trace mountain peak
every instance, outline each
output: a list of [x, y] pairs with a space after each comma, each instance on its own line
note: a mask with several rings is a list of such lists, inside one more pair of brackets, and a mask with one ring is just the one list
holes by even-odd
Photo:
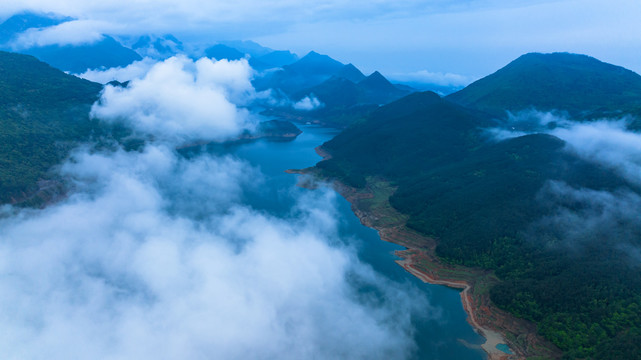
[[349, 63], [341, 68], [335, 75], [335, 76], [349, 80], [355, 83], [357, 83], [365, 79], [366, 77], [360, 70], [353, 65], [354, 64]]
[[289, 70], [301, 74], [308, 74], [314, 76], [331, 76], [340, 70], [344, 65], [340, 62], [326, 55], [321, 54], [311, 51], [309, 53], [299, 60], [285, 67]]
[[213, 58], [217, 60], [223, 60], [221, 59], [232, 60], [239, 60], [244, 58], [245, 54], [241, 52], [236, 49], [226, 45], [221, 44], [217, 44], [210, 47], [205, 50], [205, 55], [210, 58]]
[[613, 116], [623, 113], [637, 113], [641, 107], [641, 76], [627, 69], [600, 61], [590, 56], [568, 53], [530, 53], [521, 56], [494, 73], [471, 84], [466, 88], [448, 96], [451, 101], [491, 113], [496, 116], [503, 116], [506, 111], [518, 111], [534, 107], [541, 111], [562, 110], [580, 118], [591, 118]]
[[379, 71], [375, 71], [359, 83], [362, 87], [378, 91], [386, 91], [397, 90]]

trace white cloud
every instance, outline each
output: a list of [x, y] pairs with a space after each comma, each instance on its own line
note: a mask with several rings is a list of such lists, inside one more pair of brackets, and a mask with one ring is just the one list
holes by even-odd
[[612, 169], [633, 183], [641, 185], [641, 134], [628, 131], [624, 121], [613, 121], [604, 120], [590, 123], [575, 123], [568, 127], [558, 127], [550, 133], [564, 140], [569, 144], [571, 150], [584, 159], [595, 162]]
[[78, 76], [85, 79], [103, 84], [107, 83], [114, 80], [121, 82], [129, 81], [135, 79], [140, 79], [158, 62], [150, 58], [143, 58], [142, 60], [133, 62], [133, 63], [125, 67], [116, 67], [103, 70], [88, 70], [84, 73], [77, 75]]
[[474, 79], [467, 76], [453, 73], [431, 72], [424, 70], [408, 73], [396, 73], [389, 75], [389, 79], [404, 82], [415, 82], [427, 84], [433, 84], [443, 86], [463, 87], [471, 83]]
[[106, 86], [99, 101], [92, 107], [92, 116], [111, 122], [122, 122], [143, 134], [148, 134], [160, 139], [181, 142], [193, 140], [210, 140], [223, 139], [234, 136], [252, 124], [249, 112], [237, 106], [246, 104], [255, 96], [251, 81], [252, 71], [246, 60], [234, 61], [221, 60], [215, 62], [207, 58], [203, 58], [195, 62], [183, 56], [177, 56], [155, 64], [143, 77], [132, 80], [127, 88]]
[[629, 181], [636, 184], [641, 185], [641, 134], [627, 129], [627, 119], [603, 119], [598, 121], [584, 122], [573, 121], [561, 113], [547, 112], [541, 112], [534, 110], [526, 110], [515, 114], [509, 113], [503, 127], [488, 129], [488, 133], [495, 139], [499, 141], [532, 133], [547, 133], [555, 136], [567, 142], [566, 150], [571, 152], [586, 160], [611, 169]]
[[[265, 215], [238, 203], [245, 186], [256, 178], [256, 171], [242, 161], [203, 154], [191, 159], [182, 158], [165, 146], [148, 145], [143, 152], [91, 153], [80, 149], [63, 168], [63, 173], [76, 183], [76, 191], [64, 202], [37, 210], [4, 208], [0, 218], [0, 333], [0, 346], [6, 359], [57, 359], [84, 358], [117, 359], [153, 358], [158, 359], [241, 359], [304, 359], [311, 358], [390, 359], [407, 357], [414, 348], [410, 316], [414, 311], [429, 312], [430, 307], [408, 288], [388, 282], [359, 261], [352, 251], [339, 244], [333, 191], [317, 191], [302, 199], [286, 219]], [[378, 288], [382, 297], [378, 300], [361, 297], [353, 280]], [[189, 212], [177, 205], [184, 196], [192, 197]]]
[[78, 45], [94, 43], [103, 39], [103, 33], [114, 26], [102, 21], [86, 20], [75, 20], [62, 23], [58, 25], [45, 28], [31, 28], [20, 34], [17, 37], [11, 44], [14, 49], [19, 50], [38, 46], [38, 47], [57, 44], [62, 46], [67, 45]]
[[310, 95], [305, 97], [299, 101], [293, 104], [292, 107], [297, 110], [308, 111], [314, 110], [318, 108], [323, 106], [323, 104], [312, 94]]

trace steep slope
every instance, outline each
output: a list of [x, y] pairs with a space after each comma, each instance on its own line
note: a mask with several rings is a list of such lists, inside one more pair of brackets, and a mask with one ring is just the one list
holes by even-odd
[[210, 47], [205, 50], [205, 56], [218, 60], [226, 59], [227, 60], [239, 60], [245, 58], [245, 53], [241, 52], [234, 48], [221, 44], [217, 44]]
[[88, 120], [88, 114], [91, 104], [96, 100], [102, 85], [83, 80], [66, 74], [30, 56], [4, 52], [0, 52], [0, 203], [23, 201], [37, 188], [36, 181], [46, 177], [47, 170], [63, 158], [74, 142], [88, 138], [92, 132], [97, 131], [97, 122]]
[[289, 65], [283, 66], [282, 70], [266, 74], [265, 76], [254, 79], [253, 83], [257, 90], [273, 89], [282, 92], [288, 96], [295, 94], [303, 90], [317, 85], [328, 79], [340, 70], [344, 65], [326, 55], [322, 55], [312, 51], [299, 60]]
[[338, 72], [344, 65], [338, 61], [326, 55], [324, 55], [311, 51], [301, 59], [294, 63], [284, 67], [285, 71], [291, 74], [297, 74], [302, 76], [315, 77], [328, 77]]
[[299, 60], [298, 56], [286, 50], [280, 50], [278, 51], [274, 51], [264, 55], [257, 58], [257, 60], [268, 65], [272, 67], [280, 67], [291, 64]]
[[413, 175], [435, 166], [460, 159], [481, 142], [480, 132], [476, 130], [476, 125], [489, 124], [487, 120], [455, 104], [448, 102], [432, 92], [425, 92], [410, 95], [374, 111], [364, 123], [353, 126], [323, 145], [323, 149], [332, 154], [333, 158], [318, 164], [319, 167], [340, 178], [344, 178], [353, 185], [364, 185], [364, 176], [370, 175], [389, 176], [395, 179]]
[[104, 36], [103, 39], [95, 43], [80, 45], [52, 45], [40, 47], [35, 47], [20, 51], [22, 53], [32, 55], [56, 68], [74, 73], [82, 73], [89, 69], [94, 69], [116, 67], [124, 67], [143, 58], [134, 51], [125, 47], [113, 38], [109, 36]]
[[554, 53], [550, 54], [530, 53], [520, 57], [496, 72], [471, 84], [462, 90], [446, 97], [451, 101], [487, 112], [497, 116], [504, 116], [506, 110], [513, 112], [530, 108], [535, 108], [542, 111], [559, 110], [566, 111], [576, 118], [593, 118], [607, 116], [619, 116], [625, 113], [641, 114], [641, 76], [627, 69], [602, 62], [589, 56], [566, 53]]
[[18, 36], [25, 31], [31, 29], [42, 29], [69, 21], [74, 19], [53, 14], [42, 15], [29, 12], [13, 16], [0, 25], [0, 44], [3, 50], [11, 51], [15, 50], [21, 53], [32, 55], [56, 68], [73, 73], [81, 73], [89, 69], [93, 69], [125, 66], [142, 58], [134, 51], [124, 46], [110, 36], [104, 35], [101, 40], [92, 43], [73, 45], [54, 45], [38, 46], [21, 44], [15, 43]]
[[342, 67], [339, 71], [335, 73], [335, 76], [349, 80], [355, 83], [357, 83], [365, 79], [366, 77], [360, 70], [350, 63]]
[[406, 90], [401, 89], [395, 86], [391, 83], [381, 74], [377, 71], [376, 71], [358, 83], [359, 87], [363, 90], [364, 95], [372, 102], [384, 104], [408, 94], [409, 92]]

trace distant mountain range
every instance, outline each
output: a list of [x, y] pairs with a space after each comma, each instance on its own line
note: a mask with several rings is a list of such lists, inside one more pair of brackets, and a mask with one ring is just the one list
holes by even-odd
[[[414, 91], [411, 87], [392, 84], [377, 71], [367, 77], [352, 64], [345, 65], [330, 57], [312, 51], [302, 58], [286, 50], [274, 50], [250, 41], [221, 41], [192, 56], [202, 55], [217, 60], [235, 60], [246, 59], [256, 72], [253, 83], [257, 91], [271, 90], [274, 100], [265, 105], [267, 114], [303, 121], [318, 122], [334, 126], [347, 126], [355, 119], [360, 119], [378, 106], [397, 99]], [[186, 52], [181, 40], [170, 34], [160, 36], [150, 35], [124, 39], [132, 48], [127, 47], [113, 37], [104, 34], [101, 40], [91, 43], [72, 45], [49, 45], [43, 46], [19, 44], [20, 36], [26, 31], [37, 31], [75, 19], [51, 14], [37, 14], [29, 12], [15, 15], [0, 24], [0, 50], [15, 51], [31, 55], [63, 71], [80, 74], [89, 69], [100, 69], [126, 66], [145, 57], [160, 60]], [[312, 99], [310, 103], [318, 102], [318, 106], [304, 109], [293, 105], [306, 98]]]
[[8, 51], [16, 50], [22, 53], [32, 55], [45, 62], [64, 71], [76, 73], [81, 73], [89, 69], [93, 69], [125, 66], [135, 61], [142, 59], [140, 55], [131, 49], [125, 47], [113, 38], [105, 35], [102, 40], [93, 43], [74, 45], [53, 45], [39, 46], [35, 45], [27, 47], [16, 43], [18, 36], [25, 31], [32, 29], [40, 29], [74, 20], [71, 18], [58, 16], [49, 14], [43, 15], [31, 13], [23, 13], [11, 17], [0, 25], [0, 49]]
[[344, 64], [328, 56], [312, 51], [299, 60], [291, 64], [283, 66], [280, 70], [266, 74], [254, 80], [255, 87], [259, 90], [273, 89], [277, 93], [273, 95], [295, 102], [300, 101], [306, 98], [315, 98], [320, 102], [320, 106], [312, 109], [298, 110], [294, 109], [288, 104], [273, 107], [267, 113], [287, 117], [291, 117], [300, 121], [308, 121], [320, 123], [332, 126], [344, 127], [365, 116], [380, 105], [385, 104], [411, 93], [413, 89], [392, 84], [381, 74], [377, 71], [366, 77], [354, 64]]
[[[540, 132], [504, 139], [489, 139], [487, 128], [510, 126], [508, 113], [524, 110], [554, 111], [580, 122], [598, 121], [603, 116], [636, 116], [636, 120], [628, 120], [629, 129], [638, 129], [641, 94], [641, 77], [634, 72], [582, 55], [556, 53], [524, 55], [498, 71], [445, 98], [431, 92], [415, 93], [379, 108], [322, 146], [332, 157], [316, 165], [320, 173], [356, 187], [363, 187], [375, 179], [385, 179], [398, 188], [389, 200], [392, 206], [409, 217], [408, 227], [438, 239], [437, 255], [449, 262], [494, 270], [503, 282], [490, 290], [493, 302], [514, 314], [536, 322], [541, 334], [565, 351], [568, 358], [630, 358], [639, 355], [634, 344], [641, 340], [641, 313], [629, 310], [628, 306], [641, 306], [641, 278], [628, 262], [621, 260], [617, 248], [641, 247], [641, 220], [630, 223], [620, 220], [612, 225], [612, 232], [605, 236], [592, 233], [581, 238], [582, 250], [569, 253], [558, 245], [567, 241], [555, 226], [536, 227], [537, 221], [554, 218], [561, 210], [570, 212], [579, 225], [588, 205], [576, 200], [553, 200], [540, 195], [545, 188], [557, 184], [584, 192], [641, 195], [641, 187], [610, 168], [582, 157], [560, 138]], [[624, 313], [637, 320], [631, 322], [615, 315]]]

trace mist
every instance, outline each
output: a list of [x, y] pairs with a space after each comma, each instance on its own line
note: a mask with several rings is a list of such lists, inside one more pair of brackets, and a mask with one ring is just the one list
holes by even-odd
[[546, 243], [548, 247], [554, 248], [574, 254], [581, 254], [588, 246], [618, 251], [621, 257], [627, 259], [634, 264], [639, 264], [641, 245], [641, 219], [638, 215], [641, 208], [641, 134], [630, 130], [628, 125], [633, 122], [631, 118], [603, 119], [581, 122], [573, 120], [563, 112], [541, 112], [534, 110], [528, 110], [514, 114], [510, 114], [502, 127], [487, 130], [491, 137], [497, 141], [533, 133], [546, 133], [557, 137], [565, 142], [564, 151], [582, 160], [600, 167], [605, 171], [611, 172], [610, 176], [614, 179], [621, 179], [620, 185], [609, 189], [593, 189], [572, 186], [562, 181], [551, 179], [538, 191], [537, 202], [547, 210], [548, 215], [534, 221], [524, 233], [527, 238], [538, 243]]
[[546, 133], [557, 137], [566, 142], [565, 151], [573, 154], [586, 161], [606, 167], [633, 184], [641, 186], [641, 134], [630, 130], [628, 125], [632, 122], [630, 118], [610, 119], [602, 119], [586, 122], [573, 121], [566, 113], [560, 111], [552, 112], [541, 112], [534, 110], [527, 110], [515, 114], [509, 113], [501, 127], [486, 129], [492, 141], [500, 141], [510, 138], [536, 133]]
[[630, 260], [638, 260], [634, 256], [641, 248], [641, 221], [636, 210], [641, 209], [641, 195], [628, 189], [621, 189], [613, 191], [596, 190], [584, 188], [575, 188], [563, 182], [555, 181], [549, 181], [540, 191], [538, 195], [538, 201], [551, 209], [550, 214], [534, 222], [527, 231], [528, 235], [535, 241], [548, 241], [548, 246], [570, 251], [574, 253], [580, 253], [585, 247], [592, 246], [619, 250], [621, 258], [631, 254]]
[[[120, 122], [148, 138], [139, 151], [100, 150], [88, 144], [78, 147], [57, 170], [71, 189], [64, 200], [42, 209], [0, 207], [0, 325], [0, 348], [6, 359], [65, 359], [76, 358], [131, 359], [139, 358], [186, 359], [310, 359], [400, 359], [409, 357], [416, 349], [412, 316], [439, 314], [414, 287], [388, 280], [359, 259], [355, 251], [339, 235], [335, 192], [327, 188], [302, 192], [288, 213], [278, 218], [243, 203], [247, 191], [260, 191], [265, 178], [259, 169], [232, 155], [216, 155], [205, 152], [187, 158], [177, 153], [176, 146], [191, 139], [228, 140], [251, 121], [251, 114], [244, 107], [254, 94], [249, 81], [252, 72], [245, 60], [235, 62], [185, 59], [179, 56], [153, 65], [124, 88], [107, 86], [91, 115], [107, 122]], [[376, 296], [358, 292], [363, 285], [376, 290]]]

